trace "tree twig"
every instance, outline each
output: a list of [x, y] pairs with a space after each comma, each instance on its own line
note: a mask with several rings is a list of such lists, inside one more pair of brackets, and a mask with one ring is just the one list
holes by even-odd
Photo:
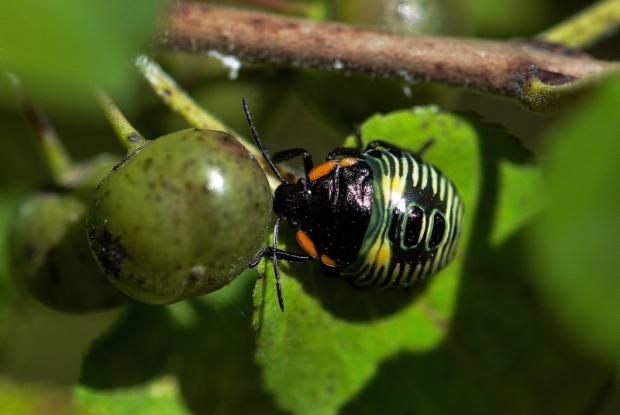
[[246, 62], [275, 64], [298, 67], [358, 72], [374, 76], [399, 78], [407, 82], [431, 81], [466, 87], [513, 98], [536, 110], [547, 110], [539, 93], [533, 101], [529, 87], [534, 79], [552, 87], [569, 84], [576, 80], [596, 77], [620, 69], [620, 64], [597, 60], [581, 52], [555, 47], [544, 42], [516, 41], [497, 41], [441, 37], [410, 36], [369, 30], [341, 24], [313, 21], [197, 3], [180, 3], [170, 14], [162, 42], [170, 49], [195, 53], [207, 53], [215, 50], [222, 54], [233, 55]]
[[547, 41], [561, 44], [568, 47], [579, 48], [587, 47], [604, 37], [612, 35], [620, 26], [620, 0], [601, 0], [568, 19], [540, 34], [538, 37]]

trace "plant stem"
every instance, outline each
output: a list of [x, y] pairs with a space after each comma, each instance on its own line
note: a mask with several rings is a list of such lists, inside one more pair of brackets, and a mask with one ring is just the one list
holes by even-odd
[[237, 57], [246, 62], [264, 63], [350, 72], [357, 72], [373, 76], [398, 78], [406, 82], [431, 81], [466, 87], [513, 98], [536, 110], [549, 110], [543, 106], [531, 107], [528, 84], [535, 78], [546, 84], [555, 86], [620, 70], [620, 64], [597, 60], [583, 53], [568, 53], [564, 50], [557, 50], [541, 42], [525, 41], [501, 41], [394, 34], [334, 23], [312, 21], [199, 3], [181, 3], [171, 11], [162, 44], [170, 49], [195, 53], [208, 53], [213, 51]]
[[155, 62], [146, 56], [141, 54], [136, 61], [136, 65], [159, 97], [174, 111], [178, 113], [187, 120], [189, 124], [197, 128], [223, 131], [235, 137], [260, 163], [267, 176], [273, 191], [280, 183], [271, 172], [259, 149], [207, 111], [198, 105], [184, 90], [180, 88], [173, 78], [169, 75]]
[[602, 0], [592, 5], [566, 20], [540, 34], [538, 38], [551, 42], [574, 48], [584, 48], [592, 45], [600, 39], [613, 34], [620, 26], [620, 0]]
[[104, 113], [114, 130], [122, 145], [130, 152], [144, 145], [148, 142], [133, 126], [127, 119], [113, 101], [110, 96], [101, 89], [97, 89], [95, 92], [96, 97]]
[[236, 136], [237, 134], [218, 119], [198, 105], [188, 94], [179, 87], [174, 79], [169, 75], [155, 62], [146, 56], [141, 54], [136, 60], [136, 65], [150, 85], [157, 94], [171, 109], [180, 114], [193, 126], [197, 128], [223, 131]]
[[45, 162], [52, 176], [53, 182], [59, 185], [65, 184], [73, 166], [71, 158], [56, 133], [46, 114], [41, 107], [30, 101], [23, 89], [20, 80], [13, 74], [8, 74], [15, 90], [25, 118], [34, 135], [37, 144], [45, 160]]

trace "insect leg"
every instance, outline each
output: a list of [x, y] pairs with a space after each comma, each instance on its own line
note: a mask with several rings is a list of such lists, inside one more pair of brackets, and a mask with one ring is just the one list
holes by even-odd
[[[288, 251], [277, 249], [276, 253], [278, 260], [283, 260], [291, 262], [303, 262], [312, 258], [306, 254], [300, 254]], [[273, 255], [273, 249], [274, 248], [270, 247], [266, 249], [265, 255]]]
[[422, 144], [418, 151], [413, 152], [406, 150], [401, 147], [395, 145], [382, 140], [375, 140], [369, 143], [365, 150], [373, 149], [379, 146], [383, 147], [393, 152], [409, 152], [414, 154], [419, 157], [422, 157], [425, 152], [435, 143], [435, 138], [430, 138]]
[[314, 167], [313, 162], [311, 154], [307, 150], [300, 148], [295, 148], [291, 149], [285, 150], [275, 153], [272, 157], [273, 163], [278, 163], [295, 158], [302, 155], [304, 164], [304, 168], [306, 175]]
[[402, 148], [391, 143], [387, 142], [383, 140], [374, 140], [368, 144], [366, 148], [366, 151], [374, 149], [380, 146], [385, 148], [393, 152], [407, 152], [407, 150], [402, 149]]
[[[305, 254], [300, 254], [285, 250], [277, 249], [276, 254], [278, 260], [283, 260], [291, 262], [303, 262], [310, 259], [311, 257]], [[258, 254], [248, 265], [249, 268], [253, 268], [257, 266], [264, 257], [271, 258], [274, 252], [272, 245], [260, 251]]]
[[360, 156], [363, 151], [362, 133], [358, 126], [355, 130], [356, 147], [338, 147], [330, 151], [326, 156], [326, 160], [332, 160], [338, 156]]
[[327, 153], [326, 158], [326, 160], [333, 160], [335, 157], [340, 156], [360, 156], [360, 152], [357, 148], [339, 147], [334, 149]]
[[434, 145], [435, 141], [435, 139], [434, 138], [430, 138], [422, 144], [422, 145], [415, 154], [420, 157], [422, 157], [424, 153]]
[[274, 226], [273, 237], [273, 251], [271, 259], [273, 264], [275, 277], [276, 281], [276, 285], [278, 300], [279, 305], [282, 312], [284, 311], [284, 305], [283, 296], [281, 288], [281, 284], [279, 268], [277, 253], [278, 229], [279, 225], [279, 218], [276, 218]]

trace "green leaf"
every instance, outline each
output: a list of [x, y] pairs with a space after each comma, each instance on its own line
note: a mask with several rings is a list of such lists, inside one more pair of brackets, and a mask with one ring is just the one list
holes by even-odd
[[546, 152], [547, 176], [542, 190], [548, 201], [548, 207], [538, 226], [533, 239], [537, 248], [538, 270], [535, 281], [539, 283], [542, 293], [569, 330], [578, 336], [583, 346], [615, 363], [620, 362], [620, 256], [618, 250], [620, 246], [620, 193], [618, 186], [620, 175], [620, 79], [616, 79], [606, 83], [578, 110], [572, 113], [547, 135], [550, 145]]
[[[383, 139], [414, 151], [431, 138], [436, 141], [424, 156], [455, 182], [465, 203], [465, 218], [459, 254], [451, 265], [431, 280], [425, 291], [421, 287], [412, 293], [400, 291], [355, 290], [344, 281], [327, 278], [314, 263], [307, 266], [281, 264], [286, 311], [282, 314], [278, 308], [271, 267], [256, 286], [254, 325], [258, 332], [257, 360], [262, 367], [265, 385], [275, 396], [279, 406], [297, 414], [332, 414], [362, 391], [363, 387], [377, 374], [380, 363], [403, 352], [421, 355], [438, 349], [450, 333], [463, 281], [481, 273], [480, 269], [468, 264], [482, 247], [503, 242], [539, 209], [533, 197], [519, 197], [539, 178], [533, 166], [523, 165], [528, 155], [502, 132], [492, 128], [480, 132], [463, 118], [426, 107], [371, 117], [361, 128], [365, 140]], [[376, 399], [387, 413], [403, 413], [398, 403], [406, 402], [411, 391], [401, 392], [400, 397], [388, 396], [390, 388], [399, 386], [390, 382], [383, 398]], [[407, 407], [411, 412], [420, 405]], [[501, 226], [492, 226], [500, 218]], [[474, 233], [474, 222], [479, 225]]]
[[64, 386], [52, 385], [40, 383], [26, 383], [15, 381], [10, 377], [4, 376], [0, 376], [0, 407], [3, 415], [74, 415], [73, 407], [71, 403], [70, 389]]
[[[459, 414], [537, 414], [578, 415], [585, 413], [598, 413], [596, 409], [605, 406], [613, 393], [615, 370], [598, 362], [578, 349], [549, 313], [548, 307], [535, 293], [528, 262], [531, 245], [531, 229], [524, 227], [498, 246], [490, 245], [484, 236], [493, 217], [493, 210], [482, 206], [474, 218], [474, 229], [466, 255], [458, 301], [449, 334], [437, 348], [424, 353], [403, 352], [384, 361], [373, 380], [343, 408], [342, 413], [360, 415], [380, 413]], [[489, 169], [485, 175], [489, 180], [483, 186], [482, 199], [493, 198], [488, 185], [497, 178]], [[488, 202], [487, 207], [497, 206]]]
[[180, 382], [182, 394], [188, 407], [195, 413], [222, 414], [237, 414], [276, 415], [281, 413], [275, 406], [272, 399], [261, 387], [259, 369], [253, 358], [255, 345], [254, 334], [249, 322], [251, 311], [251, 285], [256, 277], [256, 273], [250, 273], [251, 277], [243, 281], [244, 295], [241, 302], [233, 305], [223, 305], [219, 309], [203, 302], [193, 302], [193, 306], [198, 318], [196, 324], [181, 334], [179, 338], [179, 366], [175, 371]]
[[138, 414], [161, 415], [188, 415], [192, 414], [185, 407], [180, 397], [179, 390], [176, 380], [172, 377], [161, 377], [149, 383], [134, 387], [103, 392], [82, 386], [75, 387], [74, 398], [77, 409], [76, 413], [80, 415], [131, 415]]
[[183, 414], [198, 413], [228, 414], [247, 413], [271, 415], [279, 413], [272, 400], [261, 388], [258, 368], [253, 359], [254, 333], [248, 321], [252, 306], [251, 287], [256, 277], [255, 271], [248, 271], [235, 279], [232, 283], [212, 294], [166, 307], [132, 305], [123, 319], [106, 335], [94, 343], [84, 361], [80, 386], [73, 392], [83, 415]]
[[80, 382], [85, 385], [102, 389], [114, 388], [139, 384], [155, 377], [161, 373], [167, 364], [176, 345], [168, 340], [177, 337], [178, 330], [166, 308], [162, 307], [150, 306], [134, 303], [129, 308], [123, 318], [119, 320], [111, 330], [103, 336], [99, 337], [91, 346], [82, 363], [81, 376]]
[[130, 90], [132, 60], [154, 32], [156, 17], [162, 6], [162, 0], [136, 1], [110, 0], [106, 1], [62, 0], [3, 0], [0, 4], [0, 14], [2, 21], [0, 28], [0, 72], [10, 71], [18, 74], [34, 95], [59, 106], [79, 109], [85, 98], [89, 98], [89, 89], [93, 82], [105, 86], [117, 98]]

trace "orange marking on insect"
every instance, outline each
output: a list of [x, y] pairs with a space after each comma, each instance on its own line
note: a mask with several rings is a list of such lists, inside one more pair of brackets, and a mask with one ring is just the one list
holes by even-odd
[[336, 261], [324, 254], [322, 254], [320, 259], [323, 264], [327, 266], [334, 267], [336, 266]]
[[314, 243], [311, 239], [303, 230], [299, 229], [296, 233], [296, 238], [298, 242], [307, 254], [315, 258], [319, 257], [316, 247]]
[[340, 160], [340, 166], [343, 167], [349, 167], [357, 163], [359, 159], [351, 157], [347, 157]]
[[309, 173], [308, 172], [308, 177], [310, 181], [315, 181], [325, 176], [331, 172], [337, 165], [339, 161], [333, 160], [329, 160], [325, 162], [318, 165], [311, 169]]

